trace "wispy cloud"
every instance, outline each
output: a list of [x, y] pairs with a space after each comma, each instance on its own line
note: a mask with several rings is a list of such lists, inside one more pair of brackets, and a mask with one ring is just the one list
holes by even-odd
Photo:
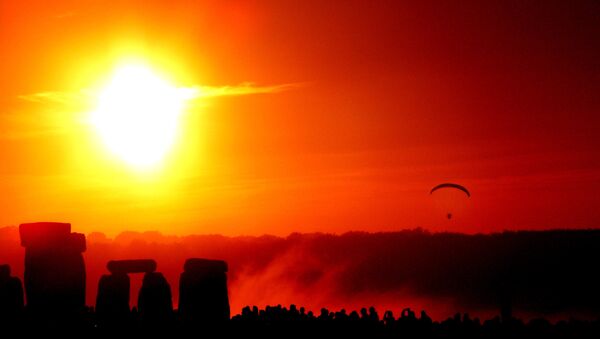
[[[48, 91], [19, 95], [17, 99], [40, 107], [10, 113], [0, 114], [0, 138], [24, 138], [41, 135], [67, 132], [80, 129], [85, 120], [80, 113], [88, 110], [93, 106], [98, 94], [95, 90], [84, 89], [76, 91]], [[237, 85], [214, 86], [206, 85], [195, 85], [187, 87], [179, 87], [178, 90], [185, 99], [192, 105], [202, 105], [201, 100], [216, 97], [227, 97], [279, 93], [305, 86], [305, 83], [291, 83], [261, 86], [251, 82], [245, 82]]]
[[79, 103], [91, 97], [91, 92], [84, 90], [76, 92], [60, 91], [48, 91], [29, 94], [23, 95], [18, 96], [19, 99], [30, 102], [37, 103], [48, 103], [68, 105]]
[[[303, 83], [293, 83], [263, 86], [250, 82], [246, 82], [236, 85], [215, 86], [201, 85], [196, 85], [189, 87], [181, 87], [177, 88], [190, 100], [214, 97], [253, 95], [256, 94], [274, 94], [295, 89], [303, 86]], [[67, 105], [76, 105], [88, 101], [94, 97], [94, 93], [88, 89], [74, 92], [64, 91], [47, 91], [23, 95], [20, 95], [18, 98], [25, 101], [36, 103], [45, 103]]]
[[278, 93], [294, 89], [295, 89], [304, 85], [301, 83], [294, 83], [266, 86], [259, 86], [250, 82], [246, 82], [241, 84], [233, 86], [195, 86], [191, 88], [196, 94], [195, 98], [229, 96], [236, 96], [256, 94], [263, 94]]

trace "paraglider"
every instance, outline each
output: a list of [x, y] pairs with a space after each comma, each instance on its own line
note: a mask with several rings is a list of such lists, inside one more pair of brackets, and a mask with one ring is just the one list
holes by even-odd
[[440, 196], [437, 203], [446, 213], [447, 218], [450, 219], [453, 217], [453, 212], [463, 206], [464, 198], [470, 198], [471, 194], [467, 188], [461, 185], [454, 183], [443, 183], [433, 187], [430, 191], [430, 195]]

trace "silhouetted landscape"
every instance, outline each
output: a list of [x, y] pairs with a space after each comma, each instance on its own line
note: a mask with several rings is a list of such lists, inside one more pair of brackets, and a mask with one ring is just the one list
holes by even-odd
[[[600, 312], [600, 278], [594, 270], [599, 257], [600, 230], [513, 232], [484, 235], [433, 233], [416, 230], [393, 233], [293, 234], [285, 238], [204, 236], [170, 237], [154, 233], [123, 233], [112, 241], [100, 234], [91, 234], [87, 242], [84, 234], [70, 233], [70, 224], [34, 223], [0, 230], [0, 257], [13, 259], [1, 267], [1, 300], [4, 326], [32, 323], [56, 329], [63, 326], [84, 331], [97, 331], [154, 329], [185, 330], [191, 327], [217, 327], [221, 330], [275, 334], [285, 329], [308, 335], [325, 332], [350, 334], [360, 330], [375, 336], [406, 334], [433, 336], [488, 336], [499, 333], [521, 336], [540, 334], [567, 335], [597, 331]], [[130, 284], [130, 275], [143, 274], [142, 286]], [[415, 306], [415, 300], [428, 300], [433, 316], [426, 313], [425, 304]], [[24, 290], [19, 278], [24, 270]], [[245, 305], [263, 305], [264, 309]]]
[[527, 0], [378, 0], [144, 1], [0, 0], [0, 337], [48, 337], [353, 338], [600, 338], [600, 105], [600, 0]]

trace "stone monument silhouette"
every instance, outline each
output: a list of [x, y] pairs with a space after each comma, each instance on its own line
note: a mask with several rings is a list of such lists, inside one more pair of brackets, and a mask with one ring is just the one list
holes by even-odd
[[144, 277], [138, 298], [138, 308], [143, 327], [159, 327], [165, 325], [171, 321], [173, 311], [171, 290], [169, 284], [161, 273], [156, 272], [156, 262], [151, 259], [139, 259], [137, 260], [114, 260], [108, 262], [107, 268], [111, 274], [102, 276], [99, 283], [96, 305], [97, 316], [101, 326], [106, 327], [119, 327], [129, 322], [130, 312], [129, 300], [130, 296], [130, 281], [129, 274], [136, 273], [144, 273]]
[[230, 317], [230, 310], [227, 286], [227, 275], [228, 267], [226, 262], [221, 260], [213, 260], [197, 258], [187, 259], [184, 265], [184, 271], [180, 276], [180, 283], [179, 292], [180, 294], [178, 311], [183, 323], [188, 326], [196, 324], [211, 325], [215, 325], [226, 322]]
[[21, 281], [19, 278], [11, 276], [10, 265], [0, 265], [0, 324], [6, 324], [15, 320], [21, 315], [24, 307], [24, 300], [23, 289]]
[[19, 231], [22, 245], [25, 249], [25, 264], [24, 281], [28, 312], [47, 318], [65, 317], [81, 313], [85, 310], [85, 298], [86, 276], [84, 260], [82, 254], [86, 249], [86, 240], [83, 234], [71, 233], [71, 225], [67, 223], [44, 222], [20, 224]]

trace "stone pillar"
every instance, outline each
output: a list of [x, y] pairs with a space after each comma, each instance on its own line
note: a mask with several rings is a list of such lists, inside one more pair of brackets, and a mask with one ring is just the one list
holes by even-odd
[[0, 265], [0, 324], [8, 324], [21, 316], [24, 306], [24, 300], [22, 284], [20, 279], [16, 277], [12, 277], [10, 274], [10, 265]]
[[24, 279], [28, 311], [47, 318], [64, 316], [65, 314], [82, 313], [85, 309], [85, 292], [86, 276], [84, 260], [82, 254], [86, 249], [85, 235], [71, 232], [71, 225], [67, 223], [40, 222], [36, 223], [21, 224], [19, 228], [22, 246], [25, 247], [25, 268]]
[[230, 319], [230, 310], [227, 286], [227, 278], [226, 273], [228, 269], [226, 261], [193, 258], [185, 261], [184, 270], [180, 277], [180, 284], [179, 313], [182, 320], [186, 325], [202, 324], [217, 324], [225, 322]]
[[142, 326], [146, 328], [162, 328], [167, 327], [172, 324], [173, 310], [171, 288], [167, 281], [161, 273], [157, 272], [145, 273], [138, 300], [138, 308], [140, 315]]
[[100, 327], [121, 327], [126, 326], [130, 321], [130, 310], [129, 306], [130, 290], [130, 279], [128, 275], [124, 273], [116, 273], [118, 274], [103, 275], [99, 282], [96, 303], [96, 314]]

